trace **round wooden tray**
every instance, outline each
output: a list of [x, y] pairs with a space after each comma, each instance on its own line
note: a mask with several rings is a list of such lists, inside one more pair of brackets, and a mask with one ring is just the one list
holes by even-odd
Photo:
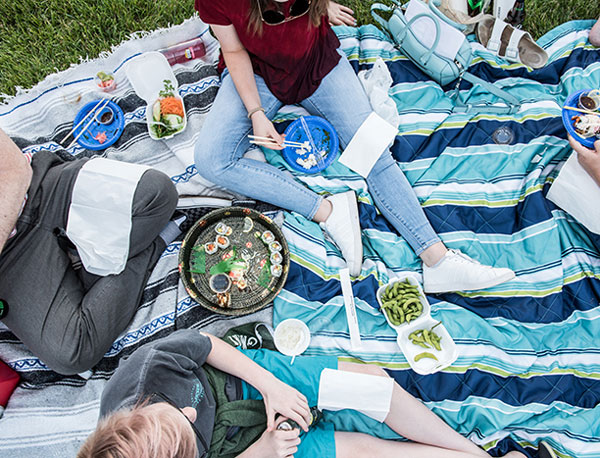
[[[244, 315], [259, 310], [271, 302], [281, 290], [286, 281], [289, 269], [289, 250], [281, 229], [271, 219], [256, 211], [240, 207], [229, 207], [211, 212], [195, 223], [186, 235], [181, 247], [179, 257], [179, 272], [186, 290], [194, 300], [204, 307], [217, 313], [229, 315]], [[280, 253], [282, 257], [280, 276], [274, 276], [271, 272], [271, 250], [268, 243], [263, 241], [263, 234], [269, 230], [281, 247]], [[228, 292], [219, 295], [212, 290], [209, 283], [211, 276], [221, 272], [227, 274], [233, 280]], [[218, 248], [215, 253], [209, 254], [204, 247], [208, 243], [214, 243], [218, 235], [216, 228], [224, 225], [231, 228], [231, 234], [226, 236], [230, 245], [225, 248]], [[235, 274], [241, 271], [247, 287], [240, 288]], [[226, 263], [228, 259], [233, 263], [235, 269], [228, 273]], [[250, 220], [252, 228], [248, 230]]]

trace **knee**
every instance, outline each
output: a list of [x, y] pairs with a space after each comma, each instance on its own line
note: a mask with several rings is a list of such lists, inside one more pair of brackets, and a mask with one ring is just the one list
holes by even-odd
[[164, 173], [154, 169], [149, 169], [141, 177], [135, 192], [134, 197], [133, 206], [134, 214], [138, 215], [141, 213], [164, 214], [167, 219], [171, 217], [177, 205], [178, 199], [178, 194], [175, 186], [169, 177]]
[[369, 186], [373, 182], [377, 183], [379, 179], [378, 175], [383, 171], [390, 167], [397, 167], [397, 163], [393, 158], [389, 149], [383, 152], [375, 163], [373, 167], [369, 173], [367, 177], [367, 182]]
[[222, 175], [232, 163], [232, 160], [228, 159], [222, 148], [217, 146], [202, 132], [195, 146], [194, 159], [196, 169], [199, 175], [215, 184], [219, 184]]
[[62, 375], [75, 375], [87, 371], [97, 364], [103, 356], [105, 352], [98, 352], [83, 343], [77, 341], [79, 339], [74, 339], [67, 345], [61, 345], [47, 346], [54, 350], [46, 355], [42, 355], [41, 359], [44, 364], [54, 371]]

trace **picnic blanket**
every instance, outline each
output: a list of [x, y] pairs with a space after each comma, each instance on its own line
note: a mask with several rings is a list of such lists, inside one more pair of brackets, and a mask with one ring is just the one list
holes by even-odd
[[[193, 148], [205, 115], [210, 109], [220, 82], [214, 64], [219, 45], [208, 35], [207, 26], [196, 17], [181, 25], [149, 34], [138, 34], [97, 60], [86, 62], [62, 73], [50, 77], [30, 91], [21, 93], [0, 106], [0, 127], [10, 135], [26, 154], [52, 150], [66, 159], [99, 155], [113, 159], [149, 165], [167, 173], [175, 184], [180, 195], [180, 206], [191, 218], [184, 224], [189, 227], [195, 216], [205, 213], [215, 206], [229, 205], [236, 196], [205, 181], [198, 176], [193, 159]], [[0, 358], [21, 374], [22, 381], [14, 393], [0, 422], [0, 456], [25, 457], [73, 457], [83, 441], [95, 427], [98, 417], [101, 391], [121, 360], [145, 342], [167, 335], [177, 328], [194, 327], [220, 336], [232, 327], [252, 321], [272, 322], [272, 305], [256, 313], [243, 317], [220, 316], [208, 311], [192, 301], [179, 280], [178, 257], [181, 241], [169, 245], [158, 262], [145, 288], [139, 308], [128, 328], [116, 341], [93, 371], [79, 376], [64, 377], [50, 370], [24, 347], [8, 328], [0, 323]], [[146, 103], [136, 95], [125, 75], [125, 66], [129, 60], [142, 52], [155, 50], [196, 37], [202, 35], [209, 51], [207, 58], [174, 67], [187, 110], [188, 125], [185, 131], [169, 141], [153, 141], [148, 135], [145, 116]], [[85, 104], [100, 97], [101, 93], [94, 87], [93, 76], [102, 69], [114, 71], [118, 87], [110, 96], [125, 112], [125, 130], [116, 144], [101, 152], [86, 150], [77, 144], [66, 150], [59, 143], [70, 130], [76, 113]], [[61, 143], [67, 147], [72, 137]]]
[[[473, 43], [475, 57], [469, 71], [486, 80], [494, 82], [523, 102], [520, 112], [510, 116], [453, 114], [449, 91], [427, 78], [373, 27], [337, 29], [343, 48], [357, 71], [369, 68], [378, 56], [384, 59], [394, 80], [390, 93], [402, 118], [392, 152], [411, 183], [433, 227], [449, 247], [460, 249], [483, 263], [513, 268], [516, 279], [486, 291], [428, 296], [434, 319], [441, 319], [458, 346], [459, 357], [452, 366], [434, 375], [422, 376], [412, 371], [396, 343], [396, 335], [379, 311], [375, 295], [378, 286], [408, 270], [420, 277], [421, 264], [407, 244], [377, 211], [363, 179], [336, 162], [320, 176], [297, 176], [316, 192], [341, 192], [353, 188], [360, 197], [360, 217], [363, 230], [364, 262], [361, 275], [353, 284], [363, 348], [354, 352], [351, 347], [338, 272], [344, 261], [315, 224], [288, 213], [284, 228], [294, 262], [284, 290], [275, 301], [274, 325], [291, 316], [305, 321], [313, 332], [308, 355], [332, 354], [376, 363], [388, 368], [398, 382], [461, 433], [497, 455], [516, 447], [535, 457], [534, 446], [544, 438], [564, 457], [600, 457], [600, 307], [600, 240], [544, 197], [571, 151], [561, 119], [561, 107], [567, 95], [578, 89], [600, 87], [600, 50], [590, 47], [586, 36], [592, 22], [570, 22], [559, 27], [538, 40], [551, 57], [547, 67], [534, 72], [496, 58], [478, 43]], [[497, 102], [486, 90], [462, 82], [461, 93], [476, 103]], [[501, 126], [511, 130], [515, 139], [505, 146], [494, 143], [491, 135]], [[268, 159], [284, 168], [285, 163], [273, 153]]]
[[[593, 338], [600, 330], [598, 307], [598, 243], [579, 224], [543, 197], [570, 152], [560, 120], [560, 104], [569, 93], [581, 87], [600, 87], [599, 53], [587, 44], [587, 21], [561, 26], [540, 40], [552, 56], [547, 68], [534, 72], [497, 60], [478, 45], [471, 72], [486, 79], [496, 81], [525, 102], [520, 112], [512, 116], [471, 116], [452, 114], [446, 90], [429, 80], [393, 48], [375, 27], [335, 28], [356, 71], [369, 68], [377, 56], [385, 59], [395, 82], [390, 92], [402, 118], [393, 152], [412, 184], [434, 227], [450, 247], [459, 248], [483, 262], [510, 266], [518, 275], [513, 282], [479, 293], [430, 296], [433, 316], [442, 320], [459, 347], [459, 359], [442, 373], [423, 377], [412, 372], [395, 342], [395, 335], [377, 308], [375, 289], [406, 269], [419, 274], [420, 264], [406, 243], [375, 210], [363, 179], [336, 162], [319, 176], [297, 174], [297, 178], [318, 192], [337, 192], [353, 188], [359, 195], [365, 257], [362, 275], [353, 283], [364, 349], [351, 352], [337, 271], [344, 263], [336, 247], [326, 239], [317, 225], [293, 213], [286, 213], [283, 228], [292, 253], [291, 273], [274, 307], [237, 320], [212, 314], [196, 305], [183, 290], [176, 269], [179, 243], [170, 244], [151, 276], [137, 315], [89, 377], [59, 377], [31, 355], [6, 328], [0, 328], [0, 357], [21, 373], [23, 380], [0, 422], [0, 455], [72, 457], [97, 420], [100, 392], [121, 358], [145, 342], [173, 331], [174, 327], [195, 327], [219, 334], [240, 322], [296, 317], [305, 320], [314, 334], [307, 354], [331, 354], [378, 363], [390, 369], [398, 381], [456, 429], [497, 454], [516, 444], [528, 450], [541, 438], [547, 438], [563, 456], [600, 457], [598, 414], [600, 347]], [[91, 78], [101, 68], [116, 71], [118, 87], [114, 98], [127, 115], [124, 136], [103, 154], [108, 157], [155, 166], [171, 176], [181, 195], [201, 195], [231, 200], [234, 196], [199, 179], [192, 161], [193, 144], [220, 83], [213, 66], [197, 61], [174, 68], [189, 117], [187, 131], [164, 143], [148, 139], [142, 103], [124, 77], [124, 64], [136, 54], [206, 33], [206, 27], [196, 18], [181, 26], [130, 40], [99, 61], [86, 62], [67, 72], [52, 77], [33, 90], [19, 95], [0, 108], [0, 124], [27, 153], [47, 149], [66, 156], [87, 156], [95, 153], [76, 147], [66, 151], [57, 143], [67, 132], [81, 102], [95, 99]], [[499, 125], [508, 125], [516, 136], [511, 145], [495, 145], [490, 136]], [[301, 112], [287, 107], [276, 118], [281, 129]], [[461, 89], [478, 100], [494, 101], [485, 91], [462, 84]], [[265, 150], [269, 162], [288, 170], [280, 155]], [[214, 59], [217, 44], [211, 43], [209, 60]]]

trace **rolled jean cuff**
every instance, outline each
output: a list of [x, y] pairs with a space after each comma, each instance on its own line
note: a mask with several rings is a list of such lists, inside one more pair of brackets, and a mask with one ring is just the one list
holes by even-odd
[[324, 199], [324, 197], [320, 195], [317, 195], [317, 199], [315, 204], [308, 214], [302, 214], [308, 219], [312, 221], [313, 220], [316, 213], [320, 207]]
[[416, 254], [418, 256], [427, 249], [439, 242], [441, 242], [441, 239], [436, 235], [436, 236], [431, 238], [426, 242], [425, 243], [419, 242], [418, 246], [414, 246], [412, 247]]

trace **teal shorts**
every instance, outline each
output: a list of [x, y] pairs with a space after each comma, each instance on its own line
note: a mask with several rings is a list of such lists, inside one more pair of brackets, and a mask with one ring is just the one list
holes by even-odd
[[[300, 434], [301, 442], [294, 458], [335, 458], [336, 454], [334, 432], [341, 431], [364, 432], [384, 439], [396, 439], [401, 438], [386, 425], [370, 418], [354, 410], [347, 409], [335, 412], [324, 411], [322, 419], [306, 433]], [[247, 356], [281, 380], [301, 392], [307, 399], [310, 407], [317, 405], [320, 374], [324, 368], [338, 369], [338, 364], [337, 356], [299, 356], [295, 358], [294, 364], [290, 365], [291, 357], [285, 356], [278, 352], [266, 350], [240, 350]], [[254, 387], [243, 381], [244, 399], [262, 399], [261, 395]]]

